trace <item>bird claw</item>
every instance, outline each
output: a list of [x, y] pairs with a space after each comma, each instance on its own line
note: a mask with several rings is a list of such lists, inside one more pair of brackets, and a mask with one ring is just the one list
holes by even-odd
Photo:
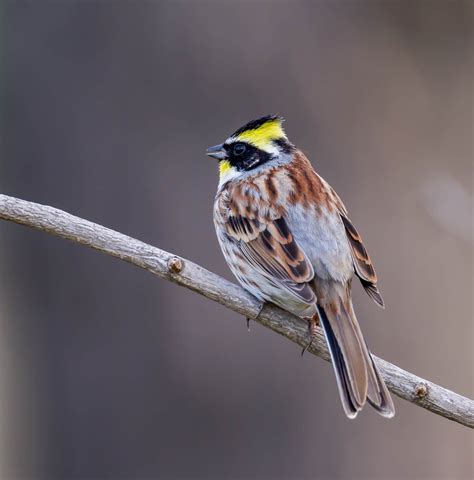
[[306, 346], [304, 346], [301, 352], [301, 356], [303, 356], [306, 351], [312, 344], [314, 340], [315, 336], [313, 335], [311, 335], [310, 338], [310, 340]]
[[260, 314], [261, 313], [264, 306], [264, 303], [261, 303], [259, 307], [259, 309], [257, 313], [253, 318], [247, 317], [246, 316], [247, 329], [249, 333], [250, 331], [250, 322], [251, 318], [253, 320], [257, 319]]
[[316, 313], [313, 317], [308, 319], [308, 331], [310, 338], [310, 339], [307, 345], [302, 349], [301, 355], [302, 357], [308, 348], [310, 348], [316, 336], [317, 328], [320, 324], [319, 317], [320, 316]]

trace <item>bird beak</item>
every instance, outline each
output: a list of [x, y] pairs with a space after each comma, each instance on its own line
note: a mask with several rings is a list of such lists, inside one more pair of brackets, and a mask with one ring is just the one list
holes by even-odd
[[223, 160], [227, 158], [228, 156], [226, 151], [224, 148], [224, 144], [220, 144], [215, 146], [209, 147], [206, 151], [206, 155], [207, 155], [218, 160]]

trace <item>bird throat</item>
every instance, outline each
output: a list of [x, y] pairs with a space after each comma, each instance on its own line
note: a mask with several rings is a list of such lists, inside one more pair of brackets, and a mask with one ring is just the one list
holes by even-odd
[[219, 172], [220, 180], [221, 180], [229, 174], [232, 169], [232, 166], [228, 160], [223, 160], [219, 162]]

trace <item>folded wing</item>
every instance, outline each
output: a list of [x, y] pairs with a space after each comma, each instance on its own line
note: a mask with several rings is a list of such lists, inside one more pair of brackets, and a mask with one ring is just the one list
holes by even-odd
[[339, 213], [343, 222], [351, 249], [354, 266], [355, 271], [368, 295], [380, 306], [384, 308], [384, 302], [377, 285], [377, 276], [373, 266], [372, 262], [359, 234], [349, 219], [344, 213]]
[[[309, 284], [314, 275], [312, 266], [305, 254], [295, 240], [284, 218], [280, 216], [276, 218], [269, 215], [260, 215], [253, 210], [248, 216], [244, 215], [240, 212], [235, 212], [229, 216], [225, 226], [227, 234], [238, 248], [240, 253], [249, 265], [262, 276], [272, 289], [282, 290], [282, 297], [287, 297], [289, 293], [295, 301], [315, 308], [316, 298], [313, 290]], [[273, 298], [274, 303], [281, 304], [277, 298]], [[259, 285], [262, 291], [266, 290], [264, 285]]]
[[377, 286], [377, 276], [371, 260], [360, 235], [348, 217], [348, 212], [342, 201], [333, 188], [330, 188], [332, 194], [338, 211], [344, 225], [347, 237], [351, 250], [351, 254], [353, 261], [355, 273], [359, 278], [363, 287], [368, 295], [380, 306], [384, 309], [384, 302], [380, 292]]

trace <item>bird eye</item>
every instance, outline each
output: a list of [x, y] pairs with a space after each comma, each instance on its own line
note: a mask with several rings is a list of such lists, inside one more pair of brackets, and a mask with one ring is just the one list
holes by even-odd
[[246, 148], [245, 144], [241, 143], [238, 143], [234, 145], [233, 150], [234, 155], [239, 156], [243, 154], [246, 150]]

